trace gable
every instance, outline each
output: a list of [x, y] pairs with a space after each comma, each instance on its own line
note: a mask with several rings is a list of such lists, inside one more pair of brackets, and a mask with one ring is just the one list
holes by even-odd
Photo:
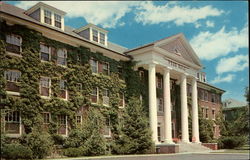
[[183, 59], [199, 66], [202, 66], [199, 59], [196, 54], [193, 50], [192, 48], [185, 38], [182, 34], [178, 34], [178, 35], [171, 37], [162, 41], [156, 43], [156, 46], [162, 49], [167, 51], [169, 55], [170, 54], [173, 54], [179, 56], [179, 58]]

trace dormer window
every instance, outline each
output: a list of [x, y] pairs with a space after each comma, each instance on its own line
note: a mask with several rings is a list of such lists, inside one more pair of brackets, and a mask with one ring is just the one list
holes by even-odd
[[98, 42], [98, 31], [93, 29], [93, 41]]
[[104, 34], [100, 32], [100, 43], [105, 45], [105, 34]]
[[61, 16], [57, 14], [54, 14], [55, 22], [55, 26], [59, 28], [61, 28]]
[[46, 10], [44, 10], [44, 22], [51, 25], [52, 23], [52, 15], [50, 11]]

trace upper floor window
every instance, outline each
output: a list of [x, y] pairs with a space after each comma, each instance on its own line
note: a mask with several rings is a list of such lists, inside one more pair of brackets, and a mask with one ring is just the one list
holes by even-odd
[[162, 78], [161, 77], [157, 77], [157, 88], [163, 89], [162, 88]]
[[60, 80], [59, 83], [60, 91], [60, 95], [58, 95], [62, 98], [67, 99], [67, 93], [66, 80]]
[[109, 105], [109, 93], [108, 89], [103, 89], [103, 105]]
[[105, 120], [104, 133], [104, 137], [110, 137], [111, 135], [111, 126], [110, 119], [108, 116]]
[[123, 93], [119, 93], [119, 107], [124, 107], [125, 100], [124, 99], [124, 94]]
[[204, 100], [207, 101], [208, 101], [208, 91], [205, 91], [204, 94]]
[[51, 49], [48, 45], [42, 44], [40, 44], [40, 49], [41, 55], [40, 56], [41, 60], [46, 61], [50, 61], [50, 55]]
[[216, 117], [215, 116], [215, 110], [213, 108], [212, 113], [212, 117], [214, 121]]
[[102, 63], [102, 73], [105, 75], [109, 75], [109, 64], [107, 63]]
[[98, 73], [98, 61], [93, 59], [90, 60], [90, 61], [92, 72], [93, 73]]
[[92, 89], [91, 96], [91, 102], [93, 103], [97, 103], [98, 101], [98, 89], [99, 88], [95, 87]]
[[49, 124], [50, 122], [50, 113], [48, 112], [44, 112], [42, 113], [43, 119], [43, 123], [45, 124]]
[[12, 34], [8, 34], [10, 35], [6, 35], [6, 44], [7, 42], [6, 46], [6, 50], [9, 52], [11, 52], [17, 54], [21, 54], [21, 50], [22, 50], [21, 46], [22, 42], [22, 38], [20, 36]]
[[215, 94], [213, 93], [211, 96], [211, 102], [215, 103], [216, 102], [215, 98]]
[[93, 29], [92, 32], [93, 30], [93, 41], [99, 42], [98, 41], [98, 31]]
[[67, 50], [65, 49], [58, 49], [57, 54], [57, 64], [59, 64], [65, 66], [66, 66], [67, 62]]
[[4, 72], [5, 74], [5, 78], [7, 81], [6, 86], [6, 90], [9, 91], [15, 92], [19, 92], [19, 86], [17, 85], [18, 84], [16, 83], [20, 81], [21, 73], [20, 71], [13, 70], [9, 70]]
[[48, 77], [41, 77], [40, 80], [40, 95], [49, 97], [50, 95], [50, 78]]
[[207, 107], [205, 110], [205, 118], [208, 118], [209, 116], [209, 109]]
[[77, 125], [81, 125], [82, 123], [82, 116], [78, 115], [76, 117], [76, 123]]
[[105, 34], [104, 34], [100, 32], [100, 43], [105, 45]]
[[56, 27], [61, 28], [61, 16], [57, 14], [54, 14], [55, 24]]
[[44, 10], [44, 22], [51, 25], [52, 23], [52, 19], [51, 16], [52, 18], [52, 13], [50, 11], [46, 10]]

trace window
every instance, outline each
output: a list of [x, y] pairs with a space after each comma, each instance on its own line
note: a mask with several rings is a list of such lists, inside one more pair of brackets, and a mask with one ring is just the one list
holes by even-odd
[[123, 70], [121, 66], [118, 66], [118, 71], [119, 77], [122, 81], [124, 79], [123, 74]]
[[209, 110], [207, 107], [206, 109], [205, 112], [206, 110], [205, 117], [206, 118], [210, 117], [209, 116], [208, 114]]
[[51, 50], [49, 46], [44, 44], [40, 44], [40, 49], [41, 55], [40, 56], [41, 60], [46, 61], [50, 61], [50, 52]]
[[44, 22], [51, 25], [52, 23], [51, 15], [52, 15], [50, 11], [46, 10], [44, 10]]
[[20, 122], [21, 124], [20, 112], [18, 111], [8, 111], [5, 116], [5, 132], [9, 134], [19, 134], [20, 132]]
[[202, 116], [204, 119], [205, 115], [205, 108], [202, 107], [201, 110], [202, 108]]
[[97, 103], [98, 101], [98, 88], [96, 87], [92, 89], [91, 96], [91, 102], [93, 103]]
[[105, 34], [100, 32], [100, 43], [105, 45]]
[[61, 28], [61, 16], [57, 14], [54, 14], [55, 22], [55, 26], [59, 28]]
[[208, 92], [206, 90], [204, 93], [204, 100], [207, 101], [208, 101]]
[[41, 96], [45, 96], [49, 97], [50, 95], [50, 78], [48, 77], [41, 77], [40, 80], [40, 94]]
[[157, 102], [158, 110], [159, 112], [163, 112], [163, 99], [161, 98], [157, 98]]
[[187, 85], [187, 94], [188, 96], [192, 96], [192, 86], [191, 85]]
[[43, 120], [44, 125], [45, 124], [49, 124], [50, 122], [50, 113], [46, 112], [44, 112], [43, 114], [42, 112]]
[[211, 102], [215, 103], [215, 94], [212, 94], [211, 97]]
[[59, 97], [62, 98], [67, 99], [67, 93], [66, 80], [60, 80], [59, 83], [60, 93]]
[[109, 64], [107, 63], [103, 63], [102, 66], [102, 73], [105, 75], [109, 75]]
[[98, 31], [93, 29], [92, 32], [93, 30], [93, 41], [99, 42], [98, 41]]
[[124, 98], [124, 94], [123, 93], [119, 93], [119, 97], [120, 101], [119, 99], [119, 105], [120, 107], [124, 107], [124, 102], [125, 102]]
[[59, 49], [57, 52], [57, 64], [59, 64], [65, 66], [66, 66], [67, 62], [67, 50], [65, 49]]
[[103, 89], [103, 105], [109, 105], [109, 91], [107, 89]]
[[97, 61], [93, 59], [90, 60], [90, 61], [92, 72], [93, 73], [98, 73], [98, 61]]
[[21, 48], [22, 50], [21, 46], [22, 42], [22, 38], [20, 36], [12, 34], [8, 35], [6, 35], [6, 44], [7, 42], [6, 47], [6, 51], [11, 52], [17, 54], [21, 54]]
[[139, 74], [141, 81], [144, 77], [144, 71], [139, 71]]
[[6, 86], [6, 90], [9, 91], [15, 92], [19, 92], [19, 86], [16, 84], [20, 81], [21, 73], [20, 71], [10, 70], [4, 72], [5, 76], [5, 78], [7, 81]]
[[104, 133], [104, 137], [111, 137], [111, 129], [110, 118], [109, 117], [105, 119]]
[[157, 77], [157, 88], [163, 89], [162, 88], [162, 78], [161, 77]]
[[78, 115], [76, 117], [76, 123], [77, 125], [81, 125], [82, 123], [82, 116]]
[[158, 141], [161, 142], [161, 127], [159, 125], [157, 128]]
[[215, 120], [215, 110], [213, 108], [212, 113], [212, 119]]
[[58, 134], [65, 135], [67, 135], [67, 116], [65, 115], [58, 115], [58, 123], [59, 127], [58, 130]]

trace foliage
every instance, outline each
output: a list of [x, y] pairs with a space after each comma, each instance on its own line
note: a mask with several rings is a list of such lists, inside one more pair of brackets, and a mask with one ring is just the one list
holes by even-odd
[[218, 140], [218, 144], [219, 148], [231, 149], [239, 147], [242, 147], [245, 143], [246, 145], [247, 139], [247, 137], [245, 136], [221, 136]]
[[249, 87], [247, 87], [245, 88], [245, 92], [244, 97], [245, 95], [246, 100], [248, 103], [249, 106], [250, 100], [249, 91]]
[[63, 145], [65, 142], [65, 138], [63, 136], [56, 134], [52, 134], [51, 137], [52, 138], [55, 145]]
[[52, 149], [52, 144], [53, 146], [52, 140], [49, 134], [45, 132], [41, 132], [43, 131], [36, 129], [38, 128], [33, 128], [32, 132], [27, 135], [24, 135], [21, 140], [21, 142], [32, 150], [33, 154], [33, 158], [43, 158], [49, 155]]
[[1, 151], [2, 153], [1, 152], [1, 157], [8, 159], [32, 159], [32, 154], [33, 154], [30, 148], [17, 143], [12, 143], [14, 144], [8, 144], [4, 145], [4, 146]]
[[141, 104], [138, 98], [133, 98], [131, 99], [130, 99], [124, 113], [123, 124], [121, 136], [117, 139], [116, 144], [113, 144], [113, 152], [120, 154], [139, 154], [146, 153], [151, 150], [152, 146], [153, 148], [153, 143], [151, 139], [151, 133], [148, 126], [148, 122], [142, 110]]
[[76, 157], [83, 156], [83, 148], [81, 147], [77, 148], [67, 148], [63, 150], [63, 155], [70, 157]]

